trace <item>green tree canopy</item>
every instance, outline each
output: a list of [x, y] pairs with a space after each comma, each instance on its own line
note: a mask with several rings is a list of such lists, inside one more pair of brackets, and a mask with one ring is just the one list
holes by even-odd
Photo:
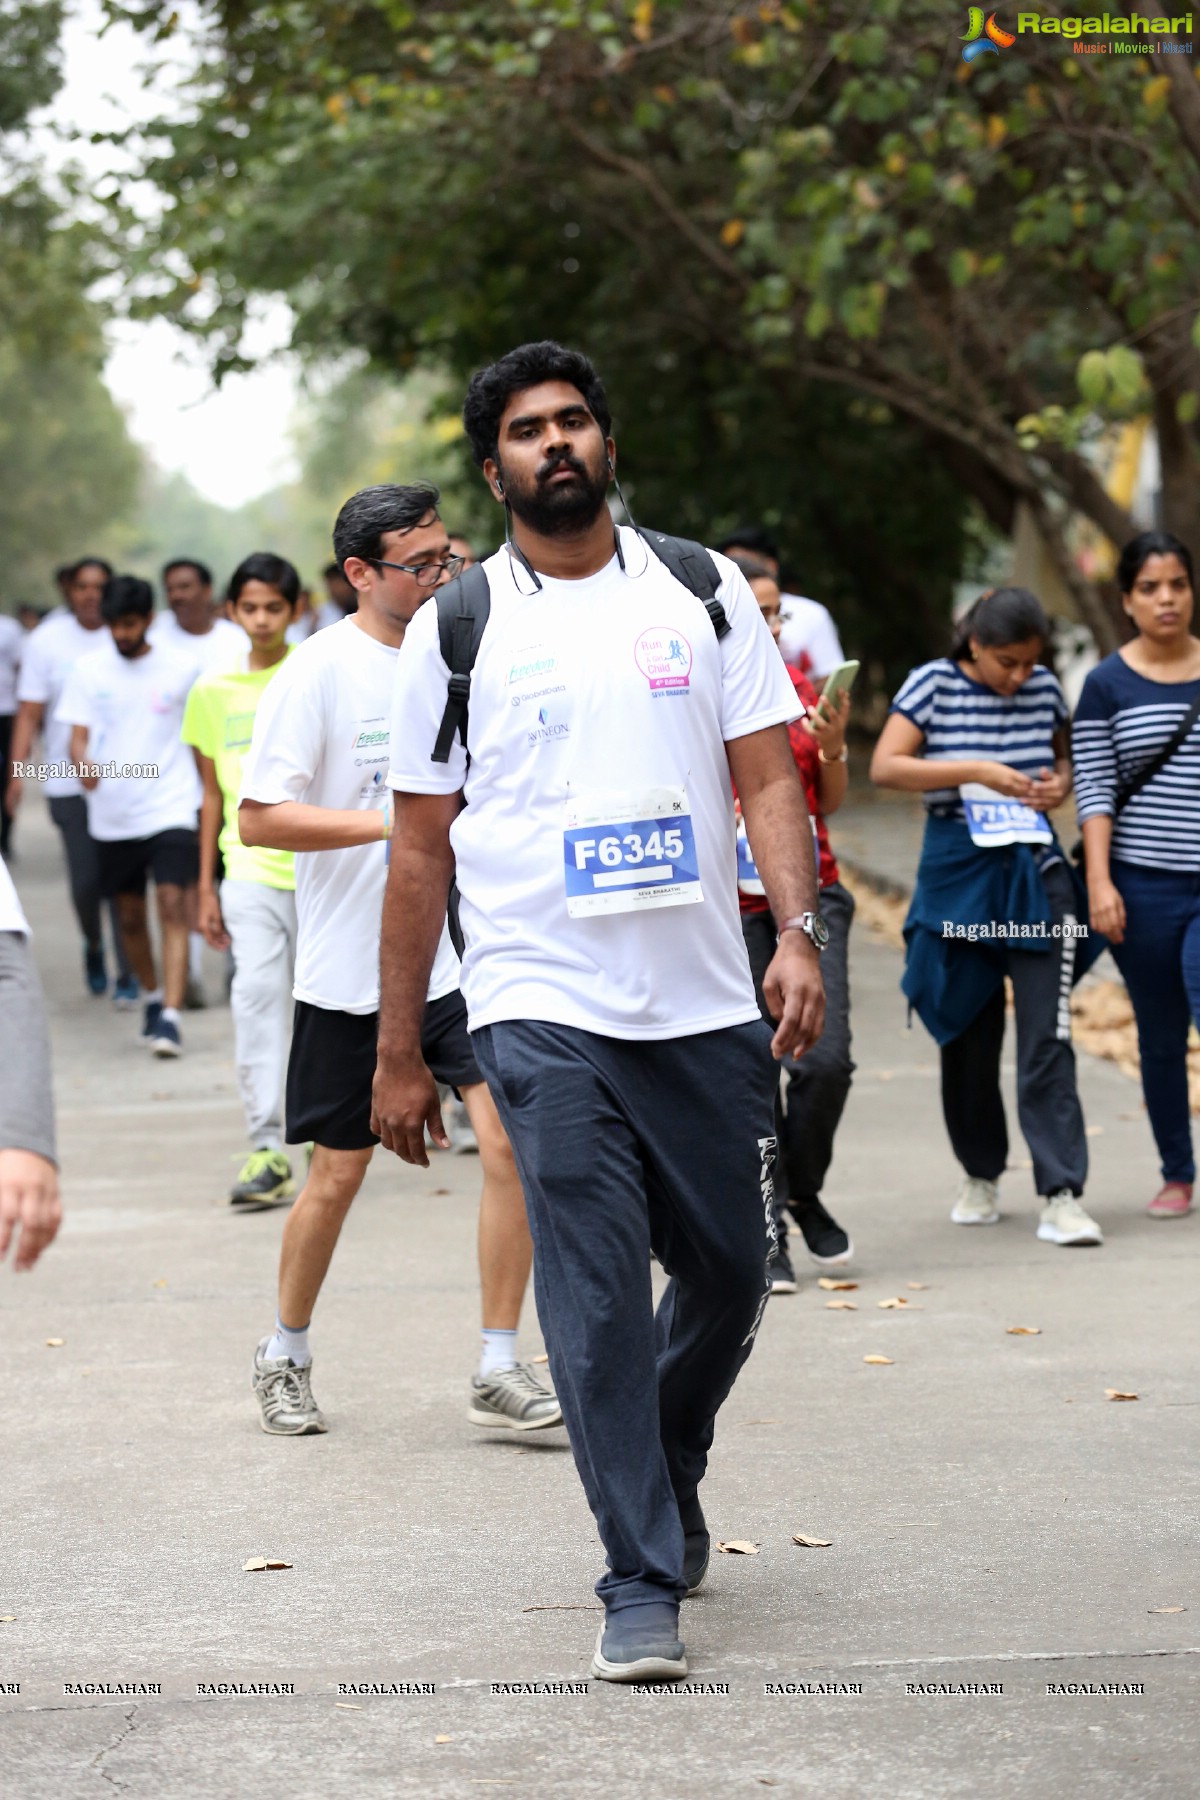
[[[1085, 58], [1045, 33], [967, 65], [959, 41], [963, 16], [935, 0], [758, 0], [505, 0], [489, 5], [400, 4], [400, 0], [204, 0], [209, 33], [188, 112], [147, 160], [168, 204], [142, 255], [143, 301], [208, 335], [217, 370], [241, 367], [245, 311], [256, 293], [286, 293], [295, 310], [297, 345], [317, 352], [356, 346], [393, 373], [425, 361], [461, 375], [514, 342], [547, 334], [584, 344], [609, 376], [640, 509], [665, 526], [715, 528], [748, 511], [781, 520], [811, 589], [825, 580], [885, 636], [891, 619], [939, 613], [962, 546], [962, 496], [971, 495], [1001, 530], [1025, 502], [1103, 644], [1115, 641], [1113, 604], [1079, 575], [1065, 529], [1073, 510], [1119, 541], [1133, 524], [1099, 481], [1087, 443], [1109, 420], [1152, 409], [1162, 450], [1167, 521], [1200, 544], [1195, 316], [1200, 293], [1200, 91], [1184, 57]], [[113, 0], [109, 9], [162, 34], [161, 8]]]

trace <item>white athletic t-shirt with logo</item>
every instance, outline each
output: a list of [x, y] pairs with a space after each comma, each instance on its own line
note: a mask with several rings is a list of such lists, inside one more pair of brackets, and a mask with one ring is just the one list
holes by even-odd
[[585, 581], [542, 580], [541, 592], [503, 550], [485, 561], [493, 605], [472, 677], [469, 722], [470, 766], [457, 733], [447, 765], [430, 761], [446, 698], [448, 670], [439, 650], [435, 604], [424, 605], [410, 626], [397, 662], [389, 784], [406, 793], [465, 793], [467, 804], [451, 828], [467, 947], [461, 977], [472, 1029], [503, 1020], [549, 1020], [624, 1039], [662, 1039], [750, 1022], [758, 1013], [739, 919], [733, 796], [725, 742], [800, 716], [795, 691], [748, 584], [728, 559], [716, 556], [729, 632], [719, 643], [703, 604], [670, 575], [639, 536], [622, 527], [622, 556]]
[[[52, 613], [32, 631], [25, 646], [17, 685], [17, 702], [36, 702], [45, 708], [41, 735], [46, 762], [58, 764], [69, 763], [70, 726], [60, 722], [55, 714], [69, 669], [83, 656], [94, 652], [111, 640], [106, 627], [87, 631], [69, 610]], [[80, 795], [84, 792], [77, 777], [51, 776], [44, 781], [44, 791], [51, 799]]]
[[181, 740], [180, 733], [187, 696], [196, 677], [195, 666], [155, 647], [136, 659], [122, 656], [106, 631], [106, 644], [78, 660], [68, 675], [57, 707], [57, 720], [69, 730], [74, 724], [88, 727], [88, 761], [157, 768], [157, 775], [102, 776], [94, 789], [86, 793], [89, 834], [103, 842], [140, 840], [171, 829], [196, 830], [202, 791], [193, 753]]
[[[292, 801], [338, 810], [387, 810], [391, 802], [386, 780], [389, 757], [389, 720], [397, 654], [348, 618], [296, 646], [268, 686], [258, 706], [251, 745], [245, 763], [240, 797], [268, 804]], [[342, 849], [295, 853], [298, 930], [294, 996], [316, 1007], [353, 1014], [373, 1014], [379, 1007], [379, 941], [388, 852], [380, 821], [380, 842]], [[444, 926], [427, 995], [430, 1001], [454, 992], [459, 984], [459, 962]]]
[[180, 625], [174, 612], [168, 609], [156, 613], [148, 633], [151, 642], [179, 658], [194, 663], [197, 676], [221, 673], [238, 666], [248, 653], [248, 636], [242, 628], [227, 618], [215, 617], [207, 634], [188, 633]]

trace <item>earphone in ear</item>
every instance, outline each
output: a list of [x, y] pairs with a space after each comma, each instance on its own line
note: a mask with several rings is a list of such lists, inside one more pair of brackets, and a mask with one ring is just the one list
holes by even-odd
[[497, 497], [504, 498], [504, 490], [503, 485], [500, 479], [496, 478], [494, 484]]
[[611, 455], [606, 456], [608, 470], [610, 474], [615, 474], [615, 467]]

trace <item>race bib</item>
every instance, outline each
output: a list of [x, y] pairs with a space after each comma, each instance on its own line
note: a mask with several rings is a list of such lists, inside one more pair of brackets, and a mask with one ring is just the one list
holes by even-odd
[[[765, 889], [753, 858], [746, 831], [744, 820], [739, 812], [737, 822], [736, 850], [737, 858], [737, 883], [739, 892], [748, 896], [765, 897]], [[815, 818], [810, 813], [809, 820], [812, 832], [815, 864], [819, 879], [820, 871], [820, 845]]]
[[699, 903], [703, 900], [693, 828], [685, 789], [663, 787], [632, 796], [588, 794], [573, 796], [567, 802], [564, 823], [564, 869], [568, 915], [578, 917]]
[[1045, 815], [1015, 799], [1007, 797], [983, 784], [969, 783], [959, 787], [972, 842], [981, 847], [1002, 847], [1016, 843], [1047, 844], [1053, 843], [1053, 832]]

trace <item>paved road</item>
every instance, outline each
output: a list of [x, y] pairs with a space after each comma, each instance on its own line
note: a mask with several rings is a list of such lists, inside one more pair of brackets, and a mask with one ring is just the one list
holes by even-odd
[[[151, 1063], [130, 1021], [83, 995], [51, 829], [32, 810], [15, 873], [34, 921], [53, 1014], [68, 1224], [33, 1277], [0, 1271], [0, 1325], [13, 1414], [4, 1444], [0, 1684], [0, 1767], [13, 1800], [404, 1796], [631, 1796], [781, 1794], [908, 1800], [1050, 1794], [1119, 1799], [1193, 1795], [1200, 1626], [1196, 1525], [1199, 1222], [1156, 1224], [1140, 1215], [1156, 1174], [1136, 1088], [1112, 1066], [1085, 1059], [1081, 1077], [1097, 1163], [1089, 1202], [1109, 1235], [1103, 1250], [1066, 1252], [1036, 1243], [1028, 1169], [1007, 1176], [1000, 1227], [966, 1232], [946, 1222], [956, 1173], [940, 1126], [932, 1045], [904, 1028], [895, 951], [859, 933], [854, 950], [857, 1075], [828, 1197], [860, 1245], [854, 1311], [829, 1309], [814, 1282], [771, 1302], [756, 1352], [722, 1417], [705, 1500], [716, 1535], [758, 1543], [758, 1556], [718, 1555], [707, 1591], [685, 1609], [694, 1683], [729, 1692], [493, 1693], [491, 1684], [582, 1680], [596, 1626], [597, 1545], [561, 1432], [523, 1444], [477, 1431], [463, 1417], [478, 1320], [473, 1245], [477, 1163], [443, 1156], [425, 1173], [380, 1156], [349, 1223], [315, 1330], [317, 1394], [333, 1425], [328, 1437], [289, 1443], [262, 1435], [248, 1386], [249, 1353], [270, 1322], [280, 1215], [230, 1216], [223, 1192], [242, 1146], [226, 1010], [187, 1018], [185, 1059]], [[288, 1697], [200, 1697], [198, 1683], [294, 1683]], [[161, 1683], [159, 1695], [64, 1694], [64, 1683]], [[339, 1695], [353, 1682], [436, 1684], [434, 1694]], [[277, 1574], [242, 1573], [256, 1554], [292, 1563]], [[827, 1549], [794, 1547], [796, 1531], [833, 1540]], [[763, 1692], [775, 1683], [862, 1691]], [[1106, 1387], [1137, 1392], [1136, 1403], [1106, 1402]], [[1048, 1684], [1136, 1690], [1050, 1693]], [[909, 1692], [933, 1684], [1004, 1692]]]

